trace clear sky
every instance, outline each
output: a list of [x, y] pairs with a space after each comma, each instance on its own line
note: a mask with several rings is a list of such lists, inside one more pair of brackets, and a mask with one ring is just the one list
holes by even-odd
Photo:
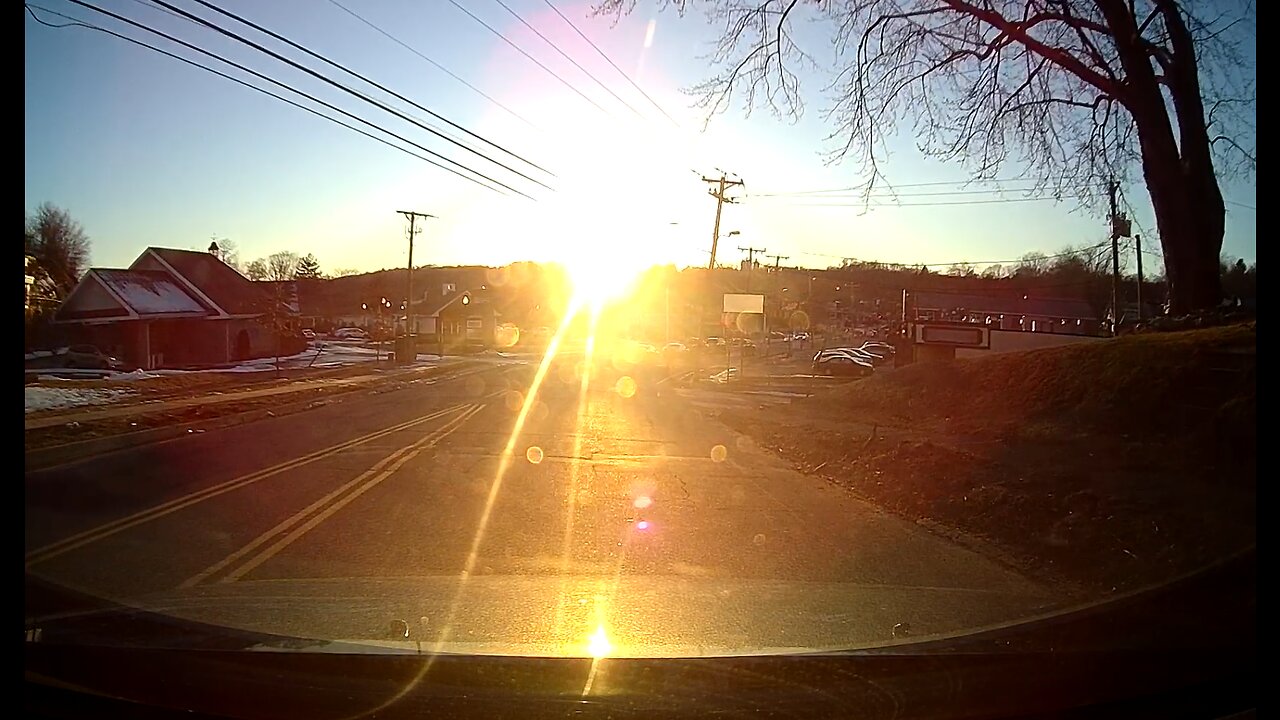
[[[644, 2], [617, 24], [589, 16], [589, 1], [552, 1], [677, 120], [666, 119], [541, 0], [506, 0], [508, 5], [637, 110], [640, 118], [492, 0], [458, 1], [569, 82], [569, 88], [446, 0], [338, 0], [350, 9], [477, 87], [489, 100], [327, 0], [218, 0], [218, 4], [352, 68], [447, 118], [555, 172], [551, 179], [490, 147], [484, 152], [555, 187], [550, 193], [424, 132], [237, 43], [137, 0], [95, 0], [97, 4], [252, 66], [538, 197], [502, 197], [369, 139], [224, 79], [109, 36], [79, 28], [51, 29], [25, 19], [25, 195], [28, 211], [44, 200], [66, 207], [92, 238], [94, 266], [126, 266], [147, 244], [204, 249], [213, 235], [234, 239], [245, 261], [281, 250], [315, 254], [323, 267], [374, 270], [406, 263], [405, 221], [397, 209], [433, 213], [415, 247], [414, 264], [500, 264], [517, 260], [563, 260], [582, 255], [624, 263], [705, 264], [715, 206], [697, 175], [723, 168], [743, 177], [749, 194], [850, 186], [860, 181], [851, 166], [825, 165], [819, 77], [809, 77], [810, 112], [794, 126], [761, 110], [747, 117], [738, 109], [716, 117], [704, 132], [702, 113], [681, 90], [705, 78], [709, 66], [700, 60], [717, 31], [696, 14], [683, 18]], [[785, 263], [821, 268], [844, 257], [914, 264], [1001, 260], [1104, 240], [1102, 220], [1051, 201], [943, 206], [924, 202], [998, 198], [998, 195], [904, 198], [915, 207], [822, 207], [750, 197], [725, 209], [722, 230], [742, 233], [720, 244], [721, 261], [737, 261], [739, 244], [789, 256]], [[1224, 185], [1229, 202], [1224, 253], [1255, 260], [1256, 211], [1255, 180]], [[901, 185], [965, 180], [965, 168], [924, 161], [904, 137], [883, 167], [891, 182]], [[36, 3], [170, 48], [170, 44], [62, 0]], [[186, 0], [170, 1], [302, 60], [301, 55]], [[1139, 226], [1154, 239], [1154, 223], [1143, 187], [1123, 188]], [[330, 67], [325, 73], [457, 134], [454, 130]]]

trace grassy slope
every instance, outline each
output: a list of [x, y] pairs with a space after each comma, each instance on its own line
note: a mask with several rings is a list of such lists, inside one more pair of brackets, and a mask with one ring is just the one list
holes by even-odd
[[981, 541], [1027, 570], [1092, 591], [1111, 591], [1155, 582], [1192, 569], [1254, 541], [1256, 431], [1255, 426], [1256, 329], [1251, 325], [1165, 334], [1132, 336], [1112, 341], [946, 363], [916, 364], [779, 409], [725, 413], [721, 419], [810, 471], [897, 512], [933, 524], [944, 532]]

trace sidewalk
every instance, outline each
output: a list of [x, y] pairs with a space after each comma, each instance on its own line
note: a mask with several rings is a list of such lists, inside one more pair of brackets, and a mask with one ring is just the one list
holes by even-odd
[[25, 431], [60, 426], [72, 421], [83, 423], [171, 411], [198, 406], [205, 406], [293, 394], [318, 389], [353, 388], [427, 370], [452, 367], [461, 363], [454, 361], [428, 366], [376, 371], [366, 375], [344, 378], [321, 377], [296, 380], [283, 385], [226, 391], [212, 391], [196, 395], [114, 405], [106, 407], [96, 406], [72, 409], [25, 420]]

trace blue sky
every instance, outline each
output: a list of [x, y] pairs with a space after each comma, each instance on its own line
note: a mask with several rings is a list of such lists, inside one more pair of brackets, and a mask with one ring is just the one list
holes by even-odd
[[[28, 211], [44, 200], [63, 206], [82, 222], [92, 238], [94, 266], [125, 266], [147, 245], [205, 248], [213, 235], [234, 239], [244, 261], [282, 250], [316, 254], [324, 268], [381, 269], [405, 264], [403, 208], [433, 213], [415, 247], [415, 264], [488, 264], [587, 257], [590, 262], [705, 264], [715, 206], [695, 173], [724, 168], [744, 177], [749, 194], [840, 187], [859, 183], [852, 166], [823, 164], [826, 135], [817, 94], [822, 78], [809, 78], [810, 112], [797, 124], [735, 109], [702, 128], [703, 115], [680, 90], [704, 78], [708, 66], [699, 60], [716, 31], [699, 17], [656, 12], [645, 2], [618, 23], [588, 16], [589, 2], [554, 2], [678, 121], [671, 124], [539, 0], [506, 0], [512, 8], [644, 115], [640, 119], [491, 0], [458, 0], [608, 111], [603, 113], [446, 1], [344, 0], [340, 2], [475, 85], [507, 109], [486, 99], [325, 0], [220, 0], [219, 4], [355, 69], [444, 116], [556, 172], [555, 192], [537, 192], [538, 202], [497, 196], [397, 151], [236, 84], [111, 37], [78, 28], [53, 30], [25, 20], [25, 194]], [[739, 243], [790, 256], [786, 263], [821, 268], [843, 257], [917, 264], [1001, 260], [1104, 240], [1100, 218], [1048, 202], [887, 208], [815, 207], [751, 198], [726, 208], [722, 229], [742, 234], [721, 244], [720, 259], [734, 262]], [[100, 0], [96, 3], [250, 65], [476, 168], [487, 166], [441, 140], [235, 43], [136, 0]], [[1256, 211], [1256, 181], [1225, 184], [1228, 209], [1225, 253], [1255, 260]], [[924, 161], [906, 137], [892, 147], [885, 174], [897, 185], [963, 181], [966, 168]], [[1154, 223], [1143, 187], [1123, 188], [1139, 226], [1154, 240]], [[117, 29], [119, 24], [61, 0], [38, 4]], [[368, 88], [330, 68], [326, 73], [353, 87]], [[172, 0], [176, 5], [217, 18], [188, 0]]]

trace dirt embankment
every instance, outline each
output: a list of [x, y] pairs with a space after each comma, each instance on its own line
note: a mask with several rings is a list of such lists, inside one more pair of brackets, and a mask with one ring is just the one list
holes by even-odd
[[726, 411], [720, 419], [785, 457], [803, 471], [819, 475], [871, 501], [960, 538], [974, 539], [1025, 570], [1093, 593], [1119, 591], [1172, 578], [1254, 544], [1256, 528], [1256, 328], [1253, 324], [1214, 329], [1125, 337], [1113, 341], [939, 364], [918, 363], [788, 406], [756, 411]]

